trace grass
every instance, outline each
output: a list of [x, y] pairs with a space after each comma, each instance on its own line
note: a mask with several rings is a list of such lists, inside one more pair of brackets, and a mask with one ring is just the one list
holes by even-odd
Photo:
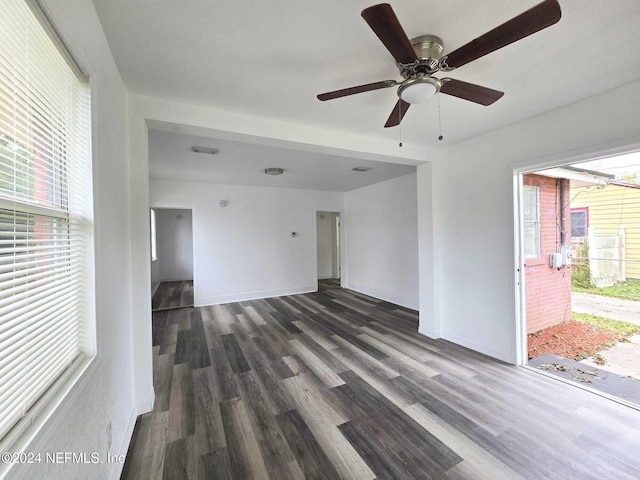
[[629, 336], [640, 332], [640, 325], [638, 325], [628, 322], [613, 320], [598, 316], [589, 314], [573, 313], [572, 317], [575, 320], [619, 335], [621, 338]]
[[628, 300], [640, 301], [640, 282], [630, 282], [624, 284], [608, 287], [599, 288], [597, 287], [593, 287], [585, 288], [573, 285], [572, 291], [581, 292]]

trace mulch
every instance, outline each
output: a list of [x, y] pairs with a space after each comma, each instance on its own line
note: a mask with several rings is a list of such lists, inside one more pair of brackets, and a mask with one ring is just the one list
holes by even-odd
[[546, 353], [578, 361], [591, 356], [610, 347], [620, 339], [620, 335], [587, 324], [572, 320], [567, 322], [556, 325], [532, 334], [528, 335], [528, 359], [536, 358]]

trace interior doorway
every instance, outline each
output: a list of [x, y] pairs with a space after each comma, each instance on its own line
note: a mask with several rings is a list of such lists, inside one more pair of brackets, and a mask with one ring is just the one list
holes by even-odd
[[151, 208], [151, 250], [152, 254], [151, 271], [152, 293], [152, 310], [157, 311], [178, 308], [190, 307], [194, 306], [193, 265], [193, 215], [191, 209]]
[[339, 212], [330, 212], [316, 211], [317, 255], [317, 276], [318, 280], [337, 279], [341, 279], [340, 254], [340, 235], [341, 225]]

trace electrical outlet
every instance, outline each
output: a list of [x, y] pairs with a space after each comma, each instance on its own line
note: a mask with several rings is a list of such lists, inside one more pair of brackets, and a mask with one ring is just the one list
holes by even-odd
[[106, 434], [107, 438], [108, 448], [107, 450], [110, 452], [111, 451], [112, 441], [112, 424], [111, 420], [110, 420], [106, 428]]

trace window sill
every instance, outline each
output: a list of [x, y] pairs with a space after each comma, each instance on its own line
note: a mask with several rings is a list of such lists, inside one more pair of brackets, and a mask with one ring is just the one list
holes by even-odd
[[[82, 355], [73, 362], [68, 370], [53, 384], [48, 392], [44, 394], [28, 415], [24, 417], [0, 443], [0, 452], [21, 453], [35, 453], [40, 452], [47, 440], [55, 433], [60, 422], [91, 378], [95, 375], [100, 363], [97, 356], [89, 357]], [[19, 479], [24, 477], [24, 469], [16, 470], [12, 468], [19, 463], [0, 463], [0, 479], [8, 478], [9, 471], [12, 479]]]
[[525, 267], [531, 267], [544, 265], [548, 265], [548, 260], [543, 257], [539, 257], [537, 258], [530, 258], [525, 260]]

